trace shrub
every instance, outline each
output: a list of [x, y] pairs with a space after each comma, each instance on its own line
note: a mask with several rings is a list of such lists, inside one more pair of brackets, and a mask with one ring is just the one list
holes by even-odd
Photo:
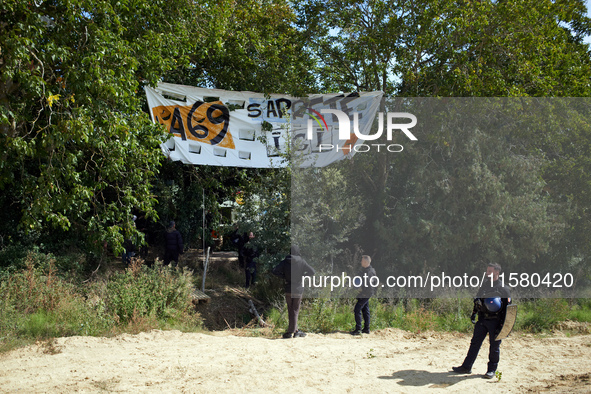
[[137, 317], [155, 317], [159, 319], [172, 318], [178, 311], [185, 312], [191, 307], [190, 296], [192, 289], [192, 279], [190, 271], [185, 269], [181, 271], [170, 267], [164, 267], [157, 260], [152, 269], [142, 264], [134, 264], [123, 272], [112, 275], [107, 285], [107, 294], [106, 303], [108, 308], [117, 318], [121, 323], [126, 323]]
[[94, 335], [105, 332], [115, 323], [108, 316], [87, 301], [83, 295], [78, 292], [75, 286], [56, 275], [56, 270], [50, 262], [45, 269], [34, 266], [33, 262], [29, 260], [25, 269], [17, 270], [11, 275], [0, 282], [0, 339], [0, 350], [7, 350], [33, 340], [46, 339], [57, 336], [84, 335]]
[[577, 300], [572, 300], [572, 304], [571, 309], [568, 314], [568, 319], [581, 322], [591, 322], [591, 299], [575, 299]]
[[436, 322], [435, 313], [429, 310], [421, 308], [405, 315], [402, 328], [409, 331], [416, 332], [421, 332], [430, 330], [434, 330], [436, 327]]
[[0, 293], [3, 294], [2, 303], [6, 307], [10, 306], [14, 311], [24, 313], [33, 313], [38, 310], [53, 311], [59, 308], [60, 302], [65, 301], [73, 295], [73, 289], [71, 285], [57, 277], [55, 268], [50, 261], [45, 269], [35, 266], [32, 261], [28, 261], [26, 268], [15, 272], [3, 280], [0, 284]]
[[45, 271], [52, 270], [54, 275], [62, 277], [76, 277], [82, 274], [86, 268], [86, 259], [83, 254], [76, 252], [71, 252], [62, 255], [56, 256], [51, 253], [44, 253], [40, 247], [36, 246], [29, 247], [28, 249], [17, 244], [8, 246], [0, 250], [0, 281], [4, 281], [10, 278], [13, 274], [30, 266], [31, 267]]
[[558, 322], [563, 321], [567, 318], [570, 310], [568, 303], [565, 299], [538, 299], [524, 304], [522, 307], [522, 314], [518, 313], [518, 327], [533, 332], [540, 332], [546, 330], [552, 329]]

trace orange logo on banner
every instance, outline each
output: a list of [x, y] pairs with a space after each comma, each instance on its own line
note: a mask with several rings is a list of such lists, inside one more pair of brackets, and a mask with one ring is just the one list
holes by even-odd
[[[355, 144], [358, 139], [357, 135], [353, 134], [350, 134], [350, 137], [345, 143], [341, 149], [343, 150], [343, 154], [346, 155], [350, 153], [352, 148]], [[348, 150], [348, 151], [345, 150], [349, 149]]]
[[175, 136], [179, 136], [184, 140], [188, 139], [230, 149], [235, 149], [235, 147], [231, 133], [228, 131], [230, 118], [229, 109], [220, 101], [205, 103], [197, 100], [192, 106], [160, 106], [152, 108], [155, 119], [163, 125]]

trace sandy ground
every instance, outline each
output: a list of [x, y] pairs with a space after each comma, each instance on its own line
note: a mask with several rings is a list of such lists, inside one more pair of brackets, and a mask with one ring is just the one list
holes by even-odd
[[591, 335], [566, 336], [559, 333], [549, 337], [513, 336], [503, 341], [501, 348], [500, 381], [482, 379], [480, 374], [486, 371], [488, 347], [484, 345], [471, 375], [457, 375], [450, 372], [451, 366], [460, 364], [466, 353], [471, 336], [460, 334], [434, 333], [414, 334], [394, 329], [387, 329], [359, 337], [338, 333], [326, 335], [310, 334], [306, 338], [278, 339], [239, 336], [241, 331], [212, 332], [207, 334], [157, 330], [136, 335], [123, 335], [112, 338], [79, 337], [59, 338], [49, 345], [39, 344], [16, 350], [0, 356], [0, 392], [39, 393], [101, 392], [148, 393], [240, 393], [244, 392], [311, 393], [420, 393], [461, 393], [591, 392]]

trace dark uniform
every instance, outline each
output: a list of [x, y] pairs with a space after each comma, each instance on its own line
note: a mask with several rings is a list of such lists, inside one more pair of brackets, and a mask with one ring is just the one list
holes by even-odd
[[[462, 365], [458, 368], [453, 369], [457, 372], [470, 372], [473, 365], [476, 359], [481, 346], [488, 333], [490, 345], [489, 352], [489, 360], [487, 368], [487, 378], [493, 376], [497, 369], [500, 357], [500, 350], [501, 340], [496, 341], [495, 338], [501, 329], [504, 322], [507, 306], [511, 303], [510, 292], [508, 288], [503, 286], [500, 280], [496, 280], [490, 287], [490, 282], [482, 286], [479, 290], [474, 301], [474, 307], [472, 317], [472, 321], [478, 314], [478, 320], [475, 325], [473, 335], [468, 353]], [[490, 312], [485, 305], [485, 299], [501, 297], [501, 308], [496, 312]]]
[[301, 337], [307, 335], [296, 328], [297, 326], [299, 312], [304, 289], [302, 282], [302, 277], [306, 275], [314, 275], [315, 271], [301, 256], [298, 245], [291, 245], [291, 254], [286, 256], [278, 265], [273, 268], [272, 273], [284, 279], [285, 281], [284, 288], [288, 312], [288, 317], [289, 323], [287, 331], [283, 334], [283, 338]]
[[248, 242], [243, 249], [243, 257], [245, 273], [245, 287], [247, 288], [252, 285], [253, 285], [256, 279], [257, 269], [257, 264], [255, 259], [259, 256], [259, 252], [257, 247], [251, 242]]
[[165, 233], [165, 248], [164, 265], [169, 265], [173, 261], [178, 264], [179, 256], [181, 254], [183, 254], [183, 249], [184, 249], [182, 237], [179, 231], [176, 230], [174, 221], [170, 221], [169, 227]]
[[244, 248], [247, 242], [249, 242], [249, 236], [245, 231], [242, 236], [238, 233], [238, 229], [236, 229], [230, 234], [230, 239], [233, 245], [237, 248], [238, 252], [238, 260], [240, 269], [245, 267], [244, 256]]
[[[371, 265], [363, 268], [356, 275], [362, 278], [361, 290], [357, 297], [357, 302], [354, 308], [354, 312], [356, 325], [354, 330], [351, 332], [354, 336], [361, 332], [370, 334], [370, 315], [369, 300], [373, 295], [375, 290], [370, 284], [371, 278], [376, 276], [376, 271]], [[363, 323], [363, 329], [362, 326], [362, 321]]]
[[127, 238], [124, 242], [123, 246], [125, 250], [123, 254], [123, 262], [127, 265], [125, 266], [129, 266], [131, 262], [131, 257], [135, 257], [135, 246], [131, 238]]

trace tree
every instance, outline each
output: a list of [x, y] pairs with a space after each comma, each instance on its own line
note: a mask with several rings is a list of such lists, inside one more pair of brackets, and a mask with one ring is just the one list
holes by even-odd
[[502, 96], [588, 96], [590, 92], [589, 76], [591, 63], [588, 54], [588, 45], [583, 42], [591, 27], [584, 1], [574, 0], [555, 2], [544, 0], [461, 2], [452, 1], [436, 2], [426, 1], [410, 2], [410, 14], [406, 19], [409, 33], [402, 38], [401, 44], [405, 49], [397, 59], [397, 67], [393, 71], [400, 76], [398, 94], [406, 96]]
[[[551, 245], [574, 254], [561, 260], [573, 258], [589, 244], [584, 231], [589, 220], [585, 204], [589, 182], [585, 176], [587, 135], [581, 121], [575, 130], [527, 127], [514, 130], [512, 136], [490, 127], [486, 133], [471, 135], [466, 128], [457, 133], [444, 129], [422, 135], [422, 141], [408, 145], [408, 150], [396, 157], [379, 155], [369, 160], [367, 156], [355, 157], [355, 170], [366, 196], [366, 222], [354, 236], [368, 254], [385, 249], [384, 257], [409, 254], [405, 264], [416, 264], [418, 269], [435, 267], [435, 260], [445, 260], [444, 266], [468, 258], [503, 258], [510, 264], [540, 262]], [[399, 96], [589, 96], [591, 76], [588, 45], [582, 42], [590, 27], [584, 2], [577, 0], [556, 2], [544, 1], [495, 2], [431, 1], [335, 1], [326, 2], [298, 2], [300, 29], [308, 30], [309, 44], [317, 54], [324, 86], [333, 89], [381, 90]], [[573, 238], [560, 230], [570, 219], [579, 218], [570, 222], [578, 246], [574, 247]], [[532, 242], [506, 246], [517, 238], [517, 234]], [[485, 224], [482, 219], [505, 218], [503, 223]], [[508, 226], [506, 220], [509, 213], [519, 219]], [[493, 203], [499, 195], [510, 205]], [[475, 244], [467, 240], [475, 236], [481, 239]], [[549, 240], [551, 236], [557, 237], [561, 246]], [[386, 110], [396, 110], [392, 103]], [[583, 108], [577, 116], [588, 112]], [[377, 242], [376, 232], [383, 238]]]
[[302, 35], [294, 26], [296, 16], [289, 2], [274, 0], [222, 0], [222, 1], [200, 3], [199, 29], [200, 33], [190, 54], [191, 66], [181, 67], [165, 76], [167, 82], [229, 90], [242, 90], [269, 93], [282, 93], [297, 96], [314, 92], [316, 81], [313, 72], [314, 63]]
[[[143, 86], [156, 84], [162, 74], [183, 61], [185, 52], [190, 46], [193, 29], [189, 19], [195, 10], [193, 3], [185, 0], [161, 1], [76, 1], [28, 2], [9, 0], [3, 2], [0, 11], [0, 143], [2, 154], [0, 169], [0, 188], [3, 192], [3, 207], [19, 211], [18, 228], [26, 233], [49, 234], [54, 230], [76, 236], [97, 246], [107, 241], [118, 251], [125, 235], [135, 232], [131, 219], [132, 210], [144, 211], [147, 216], [154, 216], [155, 197], [150, 190], [150, 179], [156, 174], [162, 157], [159, 146], [165, 135], [141, 110]], [[12, 229], [6, 229], [13, 238], [23, 236]]]
[[298, 13], [298, 26], [305, 36], [318, 64], [316, 73], [323, 92], [345, 91], [343, 92], [380, 90], [389, 95], [394, 93], [397, 75], [393, 71], [399, 53], [402, 49], [399, 43], [406, 30], [403, 10], [396, 9], [397, 2], [378, 1], [337, 0], [333, 1], [299, 1], [294, 3]]
[[346, 250], [344, 246], [352, 243], [350, 237], [354, 230], [360, 227], [363, 223], [361, 217], [364, 211], [361, 199], [362, 193], [356, 189], [356, 185], [347, 171], [348, 165], [333, 165], [323, 168], [306, 167], [302, 168], [292, 167], [291, 198], [291, 238], [293, 242], [301, 246], [302, 255], [309, 262], [313, 263], [319, 273], [329, 273], [338, 272], [336, 268], [343, 268], [349, 261], [343, 262], [341, 257]]
[[415, 131], [419, 140], [405, 150], [403, 157], [395, 161], [395, 168], [387, 186], [387, 214], [383, 221], [385, 231], [379, 232], [380, 242], [390, 254], [388, 259], [397, 269], [417, 273], [424, 271], [442, 271], [452, 274], [479, 272], [485, 262], [500, 262], [506, 270], [515, 269], [524, 270], [550, 268], [541, 262], [541, 257], [549, 250], [551, 242], [564, 229], [564, 220], [547, 194], [543, 192], [546, 183], [540, 175], [546, 160], [523, 149], [523, 143], [516, 131], [535, 120], [543, 122], [545, 111], [534, 112], [524, 120], [523, 112], [533, 102], [499, 98], [477, 98], [473, 99], [424, 99], [412, 111], [426, 121]]
[[591, 32], [591, 26], [584, 0], [572, 0], [553, 2], [549, 0], [496, 1], [418, 0], [332, 0], [330, 1], [301, 1], [294, 3], [298, 14], [298, 25], [308, 39], [308, 44], [319, 63], [320, 82], [326, 90], [383, 90], [387, 96], [394, 95], [411, 97], [432, 96], [588, 96], [590, 88], [588, 46], [582, 39]]
[[[189, 54], [190, 63], [178, 67], [165, 74], [163, 78], [166, 82], [230, 90], [246, 90], [268, 93], [282, 93], [297, 96], [314, 91], [313, 63], [301, 34], [293, 25], [295, 14], [290, 4], [280, 1], [259, 0], [202, 2], [197, 5], [199, 12], [194, 16], [199, 33], [195, 38]], [[257, 233], [257, 241], [266, 254], [263, 259], [270, 262], [279, 255], [287, 253], [289, 237], [289, 178], [284, 169], [254, 169], [200, 166], [191, 167], [166, 164], [166, 178], [178, 180], [174, 187], [168, 187], [159, 181], [158, 189], [161, 201], [157, 209], [165, 215], [182, 214], [190, 225], [193, 234], [201, 233], [201, 224], [196, 211], [201, 212], [201, 195], [187, 190], [203, 190], [210, 210], [215, 212], [218, 204], [233, 199], [238, 191], [245, 196], [245, 216], [242, 220], [251, 223], [243, 225]], [[274, 213], [265, 215], [260, 219], [261, 210]]]

